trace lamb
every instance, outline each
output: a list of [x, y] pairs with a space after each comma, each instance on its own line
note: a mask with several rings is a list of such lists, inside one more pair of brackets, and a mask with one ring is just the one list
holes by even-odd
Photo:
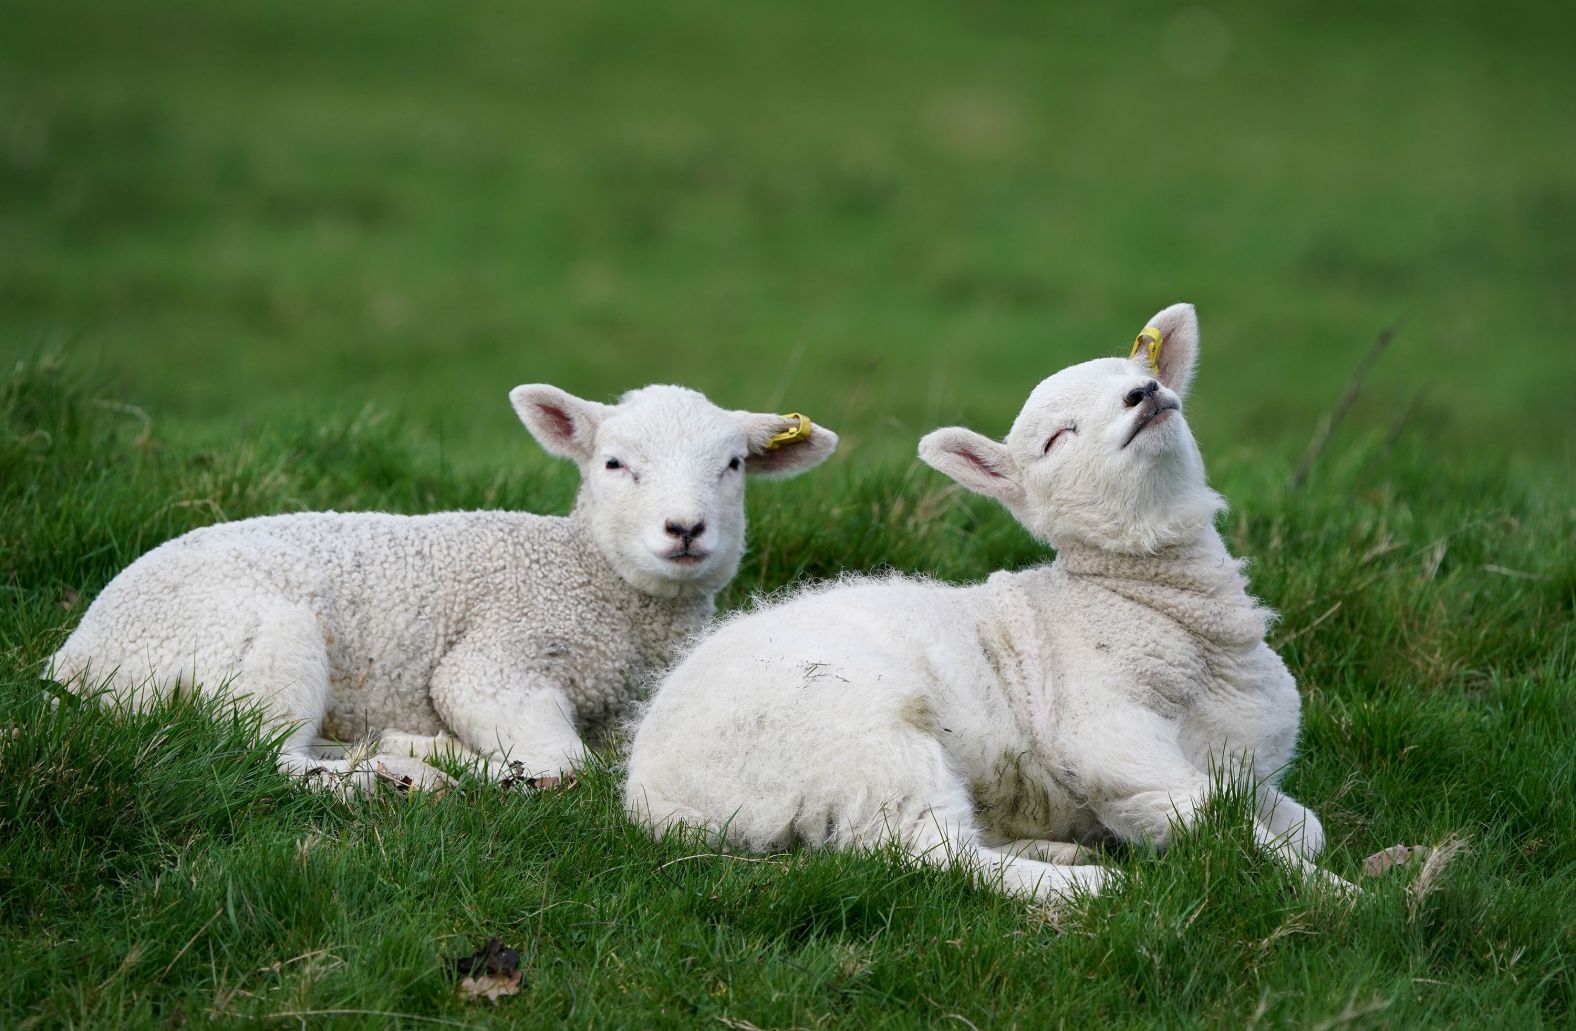
[[1253, 786], [1256, 843], [1306, 875], [1340, 881], [1311, 866], [1325, 839], [1318, 818], [1276, 786], [1297, 744], [1301, 703], [1293, 677], [1263, 639], [1273, 614], [1249, 595], [1243, 570], [1213, 526], [1225, 502], [1206, 485], [1202, 459], [1180, 408], [1195, 368], [1199, 331], [1193, 307], [1178, 303], [1156, 314], [1129, 358], [1102, 358], [1065, 369], [1038, 384], [1002, 444], [964, 428], [936, 429], [919, 443], [921, 459], [969, 490], [1000, 501], [1032, 535], [1057, 549], [1054, 563], [961, 587], [908, 577], [851, 578], [809, 588], [726, 621], [712, 631], [662, 680], [633, 733], [623, 800], [628, 815], [657, 833], [677, 823], [697, 827], [736, 847], [762, 851], [802, 845], [856, 848], [894, 841], [921, 863], [961, 863], [978, 881], [1015, 896], [1054, 902], [1109, 886], [1113, 872], [1089, 861], [1087, 846], [1109, 838], [1163, 845], [1190, 823], [1223, 779]]
[[[343, 792], [368, 790], [381, 777], [414, 788], [442, 788], [449, 779], [423, 759], [440, 752], [488, 758], [487, 773], [553, 778], [574, 772], [588, 756], [581, 736], [611, 724], [643, 681], [713, 614], [714, 596], [735, 574], [744, 548], [744, 476], [789, 477], [818, 465], [835, 451], [838, 435], [801, 417], [722, 410], [696, 391], [658, 384], [626, 393], [615, 406], [588, 401], [547, 385], [523, 385], [509, 394], [517, 414], [546, 451], [577, 463], [583, 483], [567, 518], [498, 511], [409, 515], [323, 512], [254, 518], [195, 530], [149, 551], [111, 581], [48, 665], [49, 678], [123, 706], [143, 706], [183, 685], [260, 705], [268, 727], [283, 734], [279, 768]], [[333, 746], [380, 730], [377, 753]]]

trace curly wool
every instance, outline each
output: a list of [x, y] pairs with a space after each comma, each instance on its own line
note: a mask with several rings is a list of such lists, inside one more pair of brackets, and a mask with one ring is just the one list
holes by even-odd
[[[272, 728], [283, 730], [280, 769], [362, 791], [382, 777], [417, 787], [440, 787], [447, 777], [421, 760], [439, 754], [509, 760], [484, 764], [494, 777], [516, 768], [531, 777], [575, 770], [587, 757], [582, 735], [600, 730], [712, 612], [714, 595], [734, 576], [744, 546], [744, 475], [791, 476], [820, 463], [836, 448], [837, 436], [823, 427], [777, 446], [796, 420], [770, 414], [724, 411], [693, 390], [660, 384], [627, 393], [615, 407], [586, 401], [547, 385], [524, 385], [510, 392], [517, 414], [546, 449], [577, 463], [583, 482], [569, 518], [500, 512], [460, 512], [423, 516], [323, 513], [258, 518], [199, 530], [154, 549], [111, 581], [51, 663], [49, 674], [82, 692], [105, 688], [110, 699], [136, 707], [183, 684], [259, 704]], [[320, 730], [341, 741], [377, 735], [380, 752], [343, 748], [317, 738]]]
[[[1149, 558], [1065, 550], [1053, 564], [961, 587], [906, 577], [847, 579], [811, 588], [724, 622], [669, 674], [648, 707], [632, 743], [625, 802], [634, 815], [657, 826], [677, 821], [709, 827], [758, 852], [802, 845], [854, 846], [879, 842], [898, 829], [921, 834], [932, 820], [974, 826], [989, 844], [1031, 839], [1092, 843], [1107, 835], [1103, 804], [1133, 793], [1123, 771], [1149, 748], [1145, 716], [1180, 726], [1186, 760], [1203, 771], [1215, 760], [1270, 785], [1293, 754], [1300, 718], [1295, 683], [1262, 636], [1271, 613], [1249, 595], [1239, 568], [1212, 534], [1194, 545]], [[1118, 713], [1111, 736], [1090, 732]], [[1164, 833], [1166, 811], [1145, 832]], [[968, 787], [964, 796], [946, 787], [956, 780]]]
[[1110, 837], [1163, 845], [1192, 821], [1224, 778], [1253, 793], [1255, 842], [1309, 877], [1326, 877], [1309, 862], [1324, 846], [1318, 818], [1277, 788], [1299, 736], [1300, 699], [1292, 676], [1263, 638], [1274, 614], [1250, 596], [1242, 570], [1211, 523], [1223, 502], [1206, 486], [1201, 458], [1180, 411], [1193, 368], [1198, 330], [1191, 306], [1177, 304], [1150, 321], [1166, 342], [1153, 369], [1133, 360], [1100, 359], [1061, 371], [1036, 387], [1004, 442], [961, 428], [938, 429], [920, 442], [920, 457], [967, 488], [1001, 501], [1034, 535], [1058, 548], [1053, 564], [960, 587], [901, 577], [844, 581], [802, 592], [725, 622], [665, 676], [633, 735], [624, 800], [629, 815], [656, 830], [677, 822], [701, 827], [745, 847], [765, 851], [800, 844], [848, 848], [892, 841], [924, 863], [957, 862], [990, 886], [1024, 897], [1053, 899], [1102, 889], [1113, 873], [1086, 860], [1085, 847]]
[[468, 679], [471, 703], [503, 709], [517, 690], [520, 673], [562, 686], [584, 731], [596, 731], [633, 697], [647, 671], [670, 661], [677, 645], [713, 613], [711, 595], [656, 598], [627, 585], [592, 545], [582, 519], [501, 512], [455, 512], [421, 516], [327, 512], [256, 518], [204, 528], [165, 543], [142, 556], [105, 589], [53, 660], [52, 676], [64, 682], [106, 674], [105, 686], [125, 702], [225, 673], [232, 697], [269, 696], [283, 675], [314, 673], [318, 658], [278, 646], [283, 626], [312, 624], [315, 639], [324, 642], [330, 694], [322, 730], [327, 736], [347, 740], [390, 727], [431, 736], [443, 731], [444, 671], [484, 654], [506, 662], [511, 675]]

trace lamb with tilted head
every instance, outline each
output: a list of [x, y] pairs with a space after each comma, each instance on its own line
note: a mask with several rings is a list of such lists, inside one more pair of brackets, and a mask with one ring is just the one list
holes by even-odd
[[[493, 775], [552, 776], [575, 770], [587, 756], [582, 737], [620, 715], [650, 670], [670, 661], [678, 645], [711, 617], [714, 595], [734, 576], [745, 544], [744, 477], [795, 475], [824, 461], [836, 448], [837, 435], [800, 417], [722, 410], [694, 390], [655, 385], [627, 393], [615, 406], [586, 401], [547, 385], [518, 386], [510, 395], [518, 415], [544, 448], [579, 465], [583, 483], [567, 518], [508, 512], [455, 512], [420, 516], [326, 512], [256, 518], [199, 529], [155, 548], [124, 570], [102, 592], [46, 670], [51, 678], [123, 705], [142, 706], [184, 684], [261, 705], [269, 727], [285, 731], [279, 768], [343, 790], [365, 790], [381, 777], [420, 788], [440, 787], [447, 778], [424, 760], [437, 752], [508, 759], [485, 764]], [[319, 735], [343, 742], [381, 730], [374, 753], [341, 747]]]
[[1099, 890], [1112, 875], [1082, 847], [1109, 837], [1165, 844], [1178, 826], [1190, 824], [1224, 773], [1250, 781], [1257, 793], [1255, 834], [1262, 847], [1311, 876], [1324, 836], [1315, 816], [1276, 787], [1297, 742], [1301, 705], [1294, 680], [1263, 638], [1273, 614], [1249, 595], [1242, 570], [1212, 525], [1224, 502], [1206, 485], [1202, 460], [1180, 409], [1194, 369], [1198, 335], [1193, 307], [1177, 304], [1158, 313], [1131, 357], [1098, 359], [1060, 371], [1037, 386], [1002, 444], [960, 427], [937, 430], [920, 441], [920, 458], [965, 487], [1000, 501], [1033, 535], [1057, 549], [1054, 563], [961, 588], [908, 577], [849, 579], [809, 589], [726, 622], [699, 643], [660, 683], [633, 736], [624, 799], [629, 814], [655, 829], [688, 823], [755, 851], [799, 845], [868, 846], [894, 840], [920, 861], [961, 863], [983, 881], [1015, 895], [1050, 899]]

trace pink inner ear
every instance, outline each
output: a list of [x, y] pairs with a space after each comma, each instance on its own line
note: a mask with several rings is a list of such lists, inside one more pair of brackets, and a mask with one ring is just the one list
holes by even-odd
[[994, 478], [1004, 478], [1002, 474], [992, 465], [988, 463], [976, 453], [967, 449], [957, 449], [952, 452], [964, 459], [980, 471]]
[[554, 405], [539, 403], [537, 407], [539, 412], [550, 422], [552, 431], [558, 436], [565, 439], [572, 439], [575, 431], [575, 423], [567, 411]]

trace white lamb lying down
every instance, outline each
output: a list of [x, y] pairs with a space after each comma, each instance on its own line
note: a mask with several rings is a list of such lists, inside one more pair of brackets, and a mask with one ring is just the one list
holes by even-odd
[[[105, 689], [110, 701], [141, 706], [182, 683], [260, 703], [272, 728], [292, 728], [279, 755], [279, 768], [344, 789], [367, 789], [382, 774], [418, 787], [439, 787], [447, 778], [417, 757], [440, 750], [508, 757], [526, 777], [573, 771], [587, 754], [580, 735], [615, 718], [651, 668], [670, 662], [678, 646], [712, 615], [714, 594], [734, 576], [744, 547], [744, 475], [786, 476], [812, 468], [834, 452], [837, 435], [800, 417], [724, 411], [693, 390], [657, 385], [627, 393], [615, 407], [583, 400], [548, 385], [519, 386], [509, 395], [520, 418], [545, 449], [579, 464], [583, 485], [568, 518], [508, 512], [458, 512], [421, 516], [329, 512], [258, 518], [204, 528], [167, 542], [138, 559], [105, 588], [50, 664], [49, 675], [83, 694]], [[320, 732], [344, 742], [379, 730], [381, 752], [359, 757], [315, 739]], [[495, 776], [512, 767], [493, 762]]]
[[983, 881], [1020, 896], [1051, 898], [1102, 888], [1109, 871], [1080, 863], [1083, 844], [1109, 837], [1165, 845], [1177, 825], [1191, 822], [1224, 771], [1257, 784], [1257, 841], [1310, 875], [1324, 837], [1316, 816], [1275, 787], [1297, 744], [1300, 700], [1292, 676], [1263, 639], [1272, 614], [1248, 594], [1241, 563], [1230, 556], [1212, 522], [1225, 503], [1206, 486], [1201, 457], [1180, 411], [1198, 349], [1193, 307], [1179, 304], [1158, 313], [1151, 326], [1163, 340], [1152, 366], [1144, 346], [1131, 359], [1101, 358], [1063, 370], [1036, 387], [1003, 444], [962, 428], [937, 429], [919, 444], [922, 459], [969, 489], [1001, 501], [1030, 532], [1058, 550], [1054, 563], [961, 588], [905, 577], [848, 580], [812, 588], [723, 623], [666, 676], [637, 727], [629, 757], [625, 804], [631, 816], [657, 830], [676, 822], [708, 829], [732, 844], [762, 851], [796, 845], [869, 846], [894, 839], [914, 857], [930, 863], [962, 862]]

